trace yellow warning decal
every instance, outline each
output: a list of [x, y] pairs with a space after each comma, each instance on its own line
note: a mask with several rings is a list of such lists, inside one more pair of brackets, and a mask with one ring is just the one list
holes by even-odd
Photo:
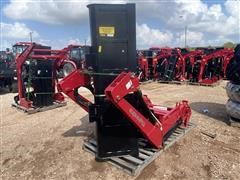
[[98, 46], [98, 53], [101, 53], [102, 51], [102, 46]]
[[99, 35], [103, 37], [114, 37], [115, 33], [115, 27], [111, 26], [100, 26], [99, 29]]

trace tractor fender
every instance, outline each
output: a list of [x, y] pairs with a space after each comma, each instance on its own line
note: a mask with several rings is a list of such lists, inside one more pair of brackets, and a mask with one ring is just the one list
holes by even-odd
[[240, 103], [235, 102], [230, 100], [228, 100], [228, 102], [226, 104], [226, 108], [227, 114], [231, 117], [235, 118], [236, 119], [240, 119]]
[[228, 82], [226, 86], [226, 91], [228, 96], [230, 100], [236, 102], [240, 103], [240, 85], [234, 84], [230, 82]]
[[233, 82], [235, 83], [233, 84], [240, 84], [240, 61], [236, 59], [232, 59], [228, 65], [226, 71], [226, 75], [227, 79]]

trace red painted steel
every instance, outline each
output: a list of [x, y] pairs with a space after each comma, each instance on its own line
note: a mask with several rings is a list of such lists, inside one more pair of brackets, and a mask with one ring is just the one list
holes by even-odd
[[[105, 90], [105, 94], [107, 99], [113, 103], [140, 131], [149, 142], [156, 148], [160, 148], [162, 145], [164, 136], [179, 122], [183, 127], [187, 126], [189, 119], [191, 115], [191, 110], [189, 106], [187, 101], [183, 101], [179, 103], [173, 108], [162, 107], [162, 106], [152, 104], [152, 103], [145, 94], [141, 97], [146, 104], [148, 109], [152, 112], [153, 116], [156, 118], [156, 122], [152, 123], [149, 119], [151, 117], [146, 117], [125, 99], [126, 95], [139, 91], [139, 79], [133, 74], [131, 73], [121, 72], [114, 80]], [[85, 73], [81, 70], [76, 70], [69, 75], [63, 79], [58, 83], [58, 87], [59, 91], [63, 92], [84, 109], [88, 112], [88, 105], [93, 104], [81, 95], [77, 94], [78, 98], [80, 98], [80, 102], [74, 93], [78, 88], [83, 86], [88, 87], [91, 82], [91, 78], [89, 74]]]
[[203, 74], [205, 67], [209, 61], [211, 61], [215, 58], [221, 58], [223, 62], [223, 70], [224, 74], [223, 77], [220, 77], [220, 78], [224, 78], [225, 76], [226, 78], [226, 69], [229, 62], [233, 57], [234, 55], [234, 50], [232, 49], [221, 49], [207, 55], [204, 55], [202, 56], [201, 65], [198, 77], [198, 82], [201, 83], [207, 84], [211, 84], [215, 82], [220, 79], [214, 75], [211, 79], [207, 78], [203, 78]]
[[61, 93], [62, 92], [68, 96], [79, 105], [86, 111], [88, 112], [88, 106], [93, 103], [78, 93], [78, 88], [83, 87], [89, 86], [91, 82], [91, 77], [87, 74], [84, 73], [80, 70], [76, 70], [61, 80], [58, 84], [58, 89]]
[[187, 101], [182, 101], [181, 103], [177, 103], [174, 108], [170, 108], [162, 107], [157, 105], [153, 105], [146, 95], [142, 97], [150, 110], [151, 110], [153, 114], [157, 120], [155, 124], [149, 121], [149, 117], [146, 117], [142, 114], [125, 99], [126, 95], [139, 91], [139, 81], [137, 77], [130, 73], [123, 72], [106, 88], [105, 93], [107, 97], [118, 109], [122, 111], [122, 112], [142, 133], [145, 137], [147, 139], [151, 142], [154, 147], [159, 148], [161, 147], [163, 142], [163, 138], [174, 126], [179, 120], [182, 125], [187, 126], [191, 114], [191, 110], [189, 106]]
[[[41, 49], [39, 49], [40, 44], [24, 42], [19, 42], [21, 43], [17, 43], [17, 45], [25, 45], [27, 46], [25, 50], [20, 54], [16, 57], [16, 67], [18, 83], [18, 90], [19, 102], [20, 106], [21, 106], [28, 109], [33, 107], [32, 106], [32, 102], [25, 99], [25, 97], [23, 91], [24, 86], [23, 85], [22, 76], [22, 72], [23, 64], [29, 59], [48, 60], [52, 60], [55, 62], [54, 64], [53, 79], [54, 79], [53, 83], [53, 87], [55, 87], [55, 83], [58, 81], [56, 75], [56, 70], [62, 65], [67, 62], [71, 63], [75, 69], [77, 69], [75, 63], [70, 60], [69, 57], [69, 51], [74, 47], [78, 47], [80, 46], [71, 45], [61, 50]], [[56, 92], [54, 96], [55, 101], [62, 102], [64, 101], [64, 97], [60, 92]], [[46, 54], [44, 55], [37, 55], [33, 53], [35, 52], [42, 52], [42, 53], [46, 52]]]

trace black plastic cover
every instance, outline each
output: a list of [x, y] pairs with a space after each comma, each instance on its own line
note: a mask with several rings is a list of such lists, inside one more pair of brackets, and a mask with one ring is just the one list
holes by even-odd
[[91, 33], [92, 53], [95, 54], [95, 72], [111, 72], [118, 73], [124, 70], [135, 72], [137, 66], [136, 53], [136, 32], [135, 9], [135, 4], [91, 4], [87, 6], [90, 13], [90, 27]]

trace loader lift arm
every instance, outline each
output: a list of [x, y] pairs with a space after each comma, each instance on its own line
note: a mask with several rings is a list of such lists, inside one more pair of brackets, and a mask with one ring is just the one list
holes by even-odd
[[76, 70], [61, 80], [58, 84], [58, 86], [57, 86], [59, 91], [62, 92], [68, 96], [79, 105], [86, 111], [89, 112], [88, 106], [92, 104], [92, 102], [91, 102], [78, 93], [78, 88], [82, 87], [86, 87], [87, 88], [91, 91], [91, 77], [86, 73], [80, 70]]
[[199, 56], [203, 55], [203, 51], [201, 50], [193, 50], [195, 51], [187, 52], [189, 53], [183, 55], [180, 53], [179, 52], [179, 56], [181, 60], [181, 67], [182, 65], [181, 72], [181, 76], [179, 80], [184, 81], [187, 79], [186, 74], [186, 60], [188, 57], [190, 61], [192, 66], [193, 66], [194, 62], [194, 60], [195, 56]]
[[[176, 106], [173, 108], [162, 107], [154, 104], [149, 100], [147, 96], [142, 94], [139, 88], [139, 81], [138, 77], [131, 73], [122, 72], [118, 75], [110, 85], [106, 88], [104, 92], [106, 96], [107, 100], [114, 104], [140, 131], [143, 135], [155, 148], [159, 149], [162, 145], [165, 137], [176, 125], [180, 125], [187, 126], [191, 114], [191, 110], [189, 106], [187, 101], [183, 101], [180, 103], [176, 103]], [[76, 70], [63, 79], [58, 83], [58, 90], [64, 93], [68, 96], [79, 105], [86, 111], [89, 112], [89, 105], [94, 104], [85, 98], [77, 92], [79, 87], [86, 87], [91, 90], [90, 85], [91, 81], [91, 77], [88, 73], [81, 70]], [[128, 102], [125, 98], [128, 94], [132, 94], [132, 93], [136, 95], [138, 101], [143, 109], [144, 113], [139, 111], [138, 109]]]
[[[181, 103], [177, 103], [174, 108], [169, 108], [153, 105], [150, 100], [146, 96], [142, 96], [139, 87], [139, 82], [138, 78], [130, 73], [123, 72], [105, 89], [105, 93], [108, 99], [129, 119], [141, 132], [145, 137], [154, 147], [159, 149], [162, 146], [164, 137], [176, 124], [181, 124], [187, 126], [191, 113], [191, 111], [187, 101], [182, 101]], [[136, 93], [139, 101], [145, 106], [144, 111], [147, 111], [148, 117], [145, 116], [129, 103], [124, 97], [130, 93]]]
[[31, 43], [33, 44], [30, 44], [28, 48], [27, 48], [19, 55], [17, 60], [16, 61], [17, 76], [18, 82], [19, 97], [20, 99], [24, 98], [24, 94], [22, 84], [22, 71], [23, 65], [27, 58], [30, 54], [34, 48], [35, 47], [35, 43]]
[[[23, 69], [24, 65], [27, 60], [50, 60], [54, 61], [54, 68], [53, 66], [54, 71], [52, 73], [52, 87], [55, 88], [56, 82], [58, 82], [56, 70], [63, 64], [67, 62], [69, 62], [73, 65], [74, 69], [77, 69], [74, 63], [70, 61], [68, 54], [71, 48], [75, 47], [71, 45], [68, 46], [68, 47], [61, 50], [53, 50], [49, 48], [43, 48], [42, 44], [32, 43], [19, 43], [20, 45], [24, 44], [26, 47], [22, 53], [17, 55], [16, 60], [16, 65], [18, 84], [18, 94], [14, 99], [17, 107], [29, 110], [31, 108], [36, 108], [33, 106], [33, 102], [26, 98], [25, 91], [25, 89], [23, 79]], [[64, 102], [64, 96], [59, 92], [54, 92], [54, 99], [56, 103], [59, 103]]]
[[205, 67], [209, 61], [213, 60], [212, 59], [217, 57], [222, 59], [223, 61], [223, 71], [224, 75], [222, 76], [225, 76], [226, 70], [226, 68], [230, 60], [233, 56], [233, 52], [234, 52], [233, 50], [223, 49], [216, 51], [210, 54], [203, 56], [203, 58], [201, 62], [201, 66], [200, 71], [198, 76], [198, 80], [201, 84], [203, 82], [208, 83], [212, 81], [216, 81], [216, 77], [215, 79], [204, 79], [203, 76], [204, 71]]

